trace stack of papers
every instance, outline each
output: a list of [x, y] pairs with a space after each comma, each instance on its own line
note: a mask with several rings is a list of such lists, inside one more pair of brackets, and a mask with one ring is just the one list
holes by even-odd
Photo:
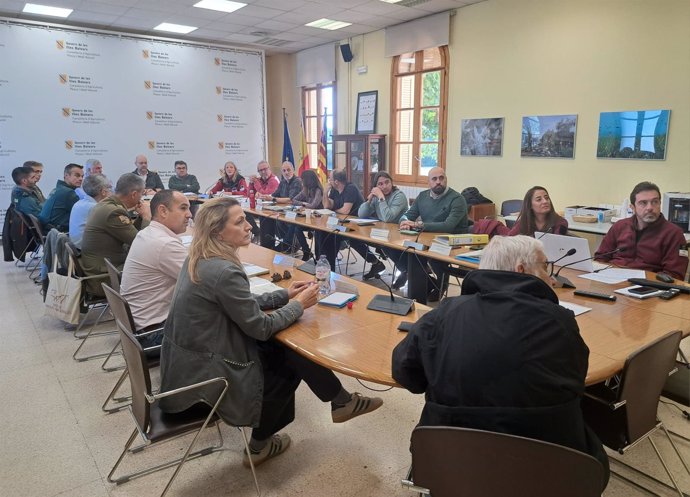
[[591, 310], [592, 308], [587, 307], [565, 301], [559, 301], [559, 305], [574, 312], [575, 316], [582, 314]]
[[475, 251], [470, 251], [466, 253], [460, 254], [455, 257], [458, 260], [472, 263], [479, 264], [480, 260], [483, 250], [479, 250]]
[[259, 275], [268, 274], [269, 270], [260, 266], [255, 265], [250, 263], [242, 263], [245, 271], [248, 277], [259, 276]]
[[372, 225], [379, 221], [375, 219], [374, 219], [352, 218], [348, 218], [348, 221], [355, 224], [360, 225]]
[[339, 292], [335, 292], [322, 299], [317, 303], [324, 305], [340, 308], [344, 307], [348, 303], [357, 299], [358, 297], [357, 295], [350, 293]]
[[265, 293], [269, 293], [273, 292], [277, 290], [281, 290], [281, 288], [270, 281], [260, 278], [253, 277], [249, 279], [250, 288], [250, 292], [255, 295], [260, 295]]

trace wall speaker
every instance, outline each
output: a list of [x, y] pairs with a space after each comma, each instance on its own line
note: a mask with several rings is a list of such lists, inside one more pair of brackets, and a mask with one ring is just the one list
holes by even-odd
[[340, 44], [340, 49], [344, 62], [348, 63], [352, 61], [353, 59], [353, 55], [351, 49], [350, 44]]

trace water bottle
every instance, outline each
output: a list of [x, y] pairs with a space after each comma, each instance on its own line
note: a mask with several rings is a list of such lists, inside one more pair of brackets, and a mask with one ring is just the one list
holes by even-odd
[[330, 273], [331, 269], [330, 264], [327, 259], [325, 255], [321, 255], [316, 265], [315, 270], [315, 277], [316, 281], [319, 286], [319, 294], [320, 298], [327, 296], [330, 292]]
[[604, 219], [604, 214], [602, 211], [598, 211], [597, 215], [597, 219], [598, 223], [603, 223], [605, 218]]

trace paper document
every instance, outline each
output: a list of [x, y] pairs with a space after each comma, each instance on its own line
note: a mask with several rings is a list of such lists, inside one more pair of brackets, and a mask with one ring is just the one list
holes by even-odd
[[559, 305], [574, 312], [575, 316], [585, 313], [591, 310], [592, 308], [587, 307], [576, 304], [570, 302], [564, 301], [559, 300]]
[[645, 271], [641, 270], [621, 268], [610, 268], [594, 273], [590, 273], [578, 275], [578, 277], [608, 284], [616, 284], [624, 282], [631, 278], [645, 278]]
[[322, 305], [326, 305], [341, 308], [345, 306], [349, 302], [356, 300], [358, 296], [354, 294], [341, 292], [335, 292], [317, 302]]
[[656, 291], [648, 293], [640, 294], [632, 293], [628, 290], [633, 289], [641, 288], [641, 285], [633, 285], [628, 287], [614, 290], [616, 294], [617, 293], [630, 297], [642, 300], [657, 296], [664, 292], [660, 289]]
[[375, 219], [374, 219], [352, 218], [348, 218], [349, 223], [350, 222], [359, 225], [374, 224], [379, 221]]
[[269, 273], [269, 270], [260, 266], [248, 263], [242, 263], [245, 271], [248, 277], [257, 276]]
[[261, 278], [253, 277], [249, 279], [250, 288], [250, 292], [255, 295], [261, 295], [265, 293], [273, 292], [282, 288], [269, 281]]

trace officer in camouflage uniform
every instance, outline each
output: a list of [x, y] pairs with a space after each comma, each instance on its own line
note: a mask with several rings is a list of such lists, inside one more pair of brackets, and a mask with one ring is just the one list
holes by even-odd
[[[92, 209], [86, 224], [82, 240], [81, 263], [86, 275], [96, 275], [108, 273], [103, 258], [107, 258], [116, 266], [122, 268], [126, 258], [129, 247], [139, 231], [149, 224], [151, 217], [150, 208], [148, 202], [140, 202], [145, 186], [143, 178], [132, 173], [128, 173], [121, 176], [116, 185], [114, 194], [99, 203]], [[104, 295], [101, 285], [102, 281], [107, 281], [107, 276], [87, 281], [87, 287], [90, 292], [98, 295]], [[135, 211], [138, 215], [133, 219], [129, 210]]]

